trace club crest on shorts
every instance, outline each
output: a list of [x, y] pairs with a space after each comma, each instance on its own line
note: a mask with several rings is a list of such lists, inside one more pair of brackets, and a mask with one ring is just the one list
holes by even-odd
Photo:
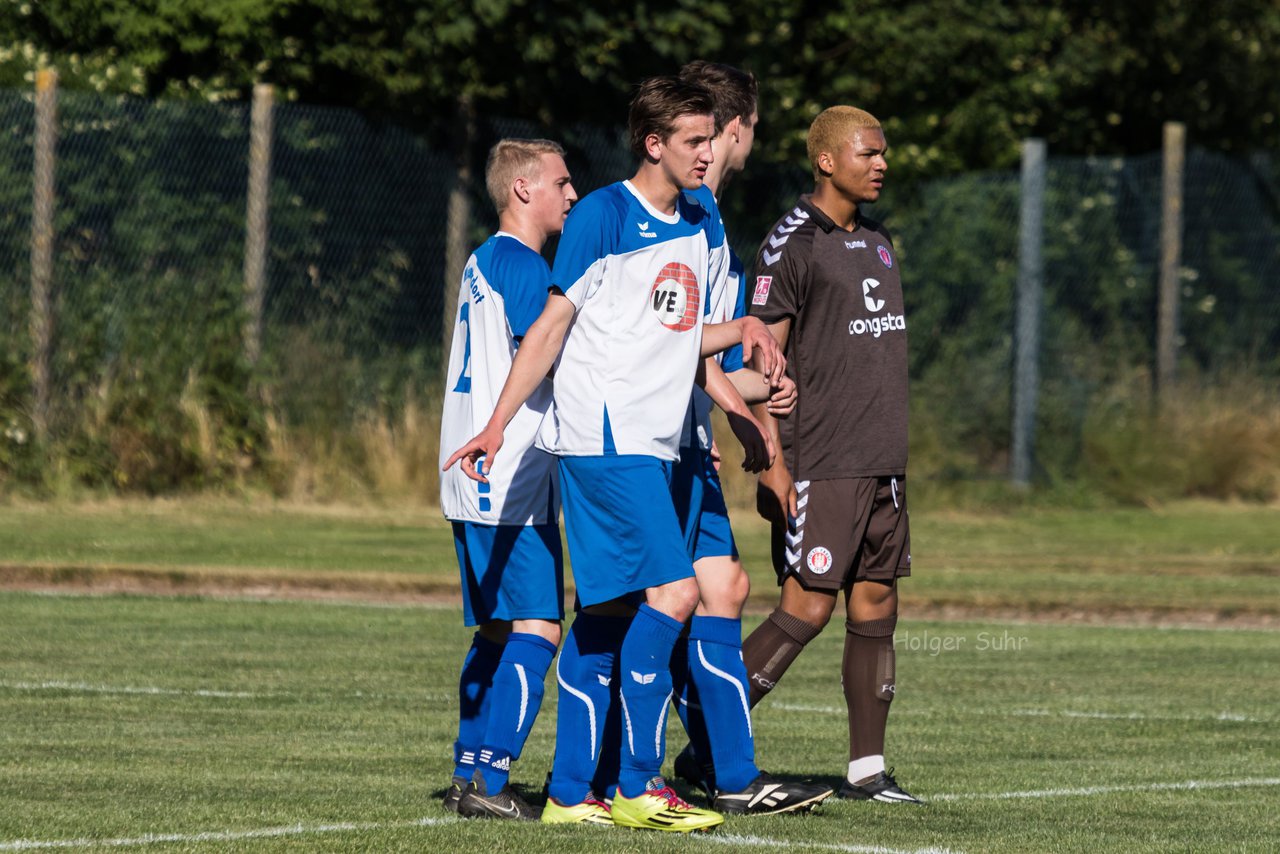
[[696, 325], [701, 305], [699, 282], [689, 267], [679, 262], [670, 262], [661, 269], [651, 289], [650, 306], [662, 325], [677, 332], [687, 332]]
[[809, 570], [816, 575], [822, 575], [828, 572], [832, 568], [833, 560], [831, 552], [825, 547], [818, 546], [810, 550], [806, 559], [806, 563]]
[[772, 280], [772, 276], [756, 276], [756, 284], [752, 299], [753, 305], [765, 305], [767, 302]]
[[888, 248], [880, 244], [877, 248], [878, 255], [883, 264], [888, 268], [892, 268], [893, 264], [893, 260]]

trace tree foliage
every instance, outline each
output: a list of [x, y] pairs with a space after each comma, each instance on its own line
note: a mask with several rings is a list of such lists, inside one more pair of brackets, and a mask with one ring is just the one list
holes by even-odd
[[923, 0], [908, 4], [879, 0], [740, 0], [650, 0], [632, 5], [589, 4], [576, 0], [424, 0], [29, 0], [6, 5], [0, 26], [0, 84], [41, 63], [83, 67], [68, 84], [217, 98], [244, 97], [254, 82], [266, 81], [304, 102], [350, 106], [418, 126], [448, 131], [463, 96], [481, 112], [533, 120], [545, 126], [584, 120], [607, 125], [622, 123], [630, 85], [701, 55], [751, 68], [763, 79], [765, 128], [760, 144], [767, 159], [801, 160], [806, 125], [820, 109], [834, 103], [856, 103], [885, 120], [898, 169], [910, 176], [1009, 166], [1025, 136], [1045, 136], [1055, 154], [1134, 153], [1157, 148], [1161, 122], [1186, 121], [1194, 143], [1230, 151], [1277, 146], [1280, 136], [1273, 93], [1280, 89], [1280, 8], [1271, 0], [1156, 0], [1123, 4], [1087, 0], [1046, 4], [1028, 0]]

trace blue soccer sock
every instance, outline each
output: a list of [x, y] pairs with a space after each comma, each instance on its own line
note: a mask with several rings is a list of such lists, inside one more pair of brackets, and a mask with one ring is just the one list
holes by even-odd
[[544, 693], [545, 676], [556, 651], [555, 643], [533, 634], [513, 632], [509, 637], [493, 679], [487, 727], [477, 762], [489, 795], [499, 793], [508, 782], [511, 762], [518, 759], [540, 708]]
[[592, 783], [599, 765], [603, 770], [608, 763], [602, 758], [603, 734], [611, 706], [611, 692], [616, 692], [615, 674], [619, 649], [630, 622], [630, 617], [615, 617], [579, 612], [566, 635], [556, 668], [557, 683], [559, 687], [555, 754], [548, 794], [566, 805], [581, 803], [592, 790]]
[[454, 745], [454, 776], [470, 780], [475, 769], [476, 758], [487, 727], [491, 684], [503, 651], [503, 645], [490, 641], [477, 632], [473, 636], [472, 644], [464, 660], [459, 680], [459, 722], [457, 738]]
[[638, 797], [652, 778], [659, 776], [665, 751], [665, 729], [667, 710], [672, 691], [670, 664], [673, 649], [683, 623], [646, 605], [641, 605], [622, 644], [620, 664], [621, 674], [620, 698], [623, 716], [623, 740], [618, 787], [619, 794], [626, 797]]
[[715, 768], [717, 788], [727, 792], [738, 792], [750, 785], [760, 773], [754, 761], [754, 742], [748, 702], [748, 677], [742, 657], [741, 620], [718, 617], [695, 616], [691, 623], [689, 650], [689, 666], [705, 718], [715, 722], [714, 731], [710, 733], [710, 756]]
[[701, 764], [708, 765], [712, 762], [705, 718], [698, 693], [691, 676], [689, 658], [690, 637], [687, 629], [681, 633], [674, 647], [671, 662], [671, 669], [676, 710], [686, 731], [695, 759]]

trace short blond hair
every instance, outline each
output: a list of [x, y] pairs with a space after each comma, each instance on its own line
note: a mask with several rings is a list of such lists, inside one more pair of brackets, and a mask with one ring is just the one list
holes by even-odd
[[862, 109], [850, 106], [835, 106], [825, 110], [816, 117], [809, 129], [807, 139], [807, 151], [816, 180], [822, 175], [818, 165], [818, 157], [824, 152], [834, 154], [857, 130], [874, 129], [881, 129], [881, 124], [877, 118]]
[[562, 146], [552, 140], [506, 138], [496, 143], [489, 152], [485, 173], [485, 178], [487, 190], [499, 214], [507, 208], [513, 183], [519, 176], [534, 181], [541, 175], [543, 154], [554, 154], [564, 158], [565, 152]]

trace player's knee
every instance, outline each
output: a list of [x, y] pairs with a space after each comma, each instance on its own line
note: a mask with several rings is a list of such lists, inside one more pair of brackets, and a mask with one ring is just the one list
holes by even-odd
[[684, 622], [692, 615], [699, 602], [700, 594], [697, 582], [691, 577], [648, 589], [646, 593], [646, 601], [650, 607], [677, 620]]
[[536, 619], [518, 620], [513, 623], [512, 630], [519, 633], [535, 635], [558, 646], [562, 637], [562, 630], [561, 623], [557, 621]]

